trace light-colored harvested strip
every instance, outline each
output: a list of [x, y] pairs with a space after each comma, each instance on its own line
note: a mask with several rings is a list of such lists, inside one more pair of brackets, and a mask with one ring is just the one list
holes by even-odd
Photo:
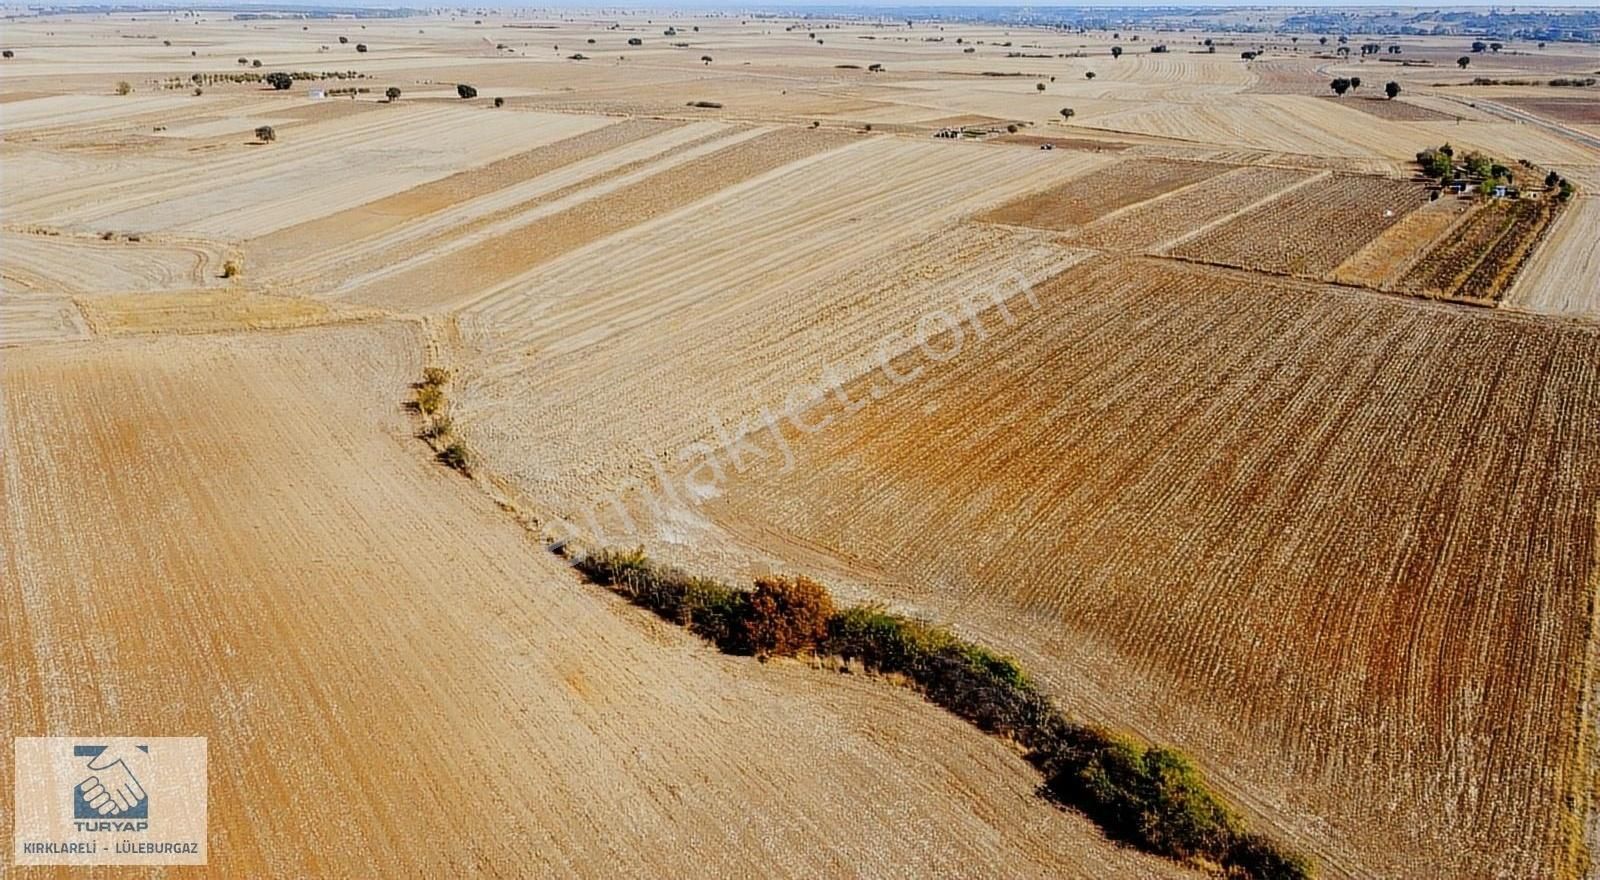
[[[639, 181], [664, 173], [684, 164], [761, 136], [767, 130], [752, 128], [732, 131], [723, 137], [710, 139], [690, 148], [673, 152], [630, 173], [606, 178], [590, 186], [583, 186], [560, 198], [535, 204], [531, 209], [479, 227], [467, 234], [457, 236], [421, 252], [346, 280], [329, 292], [334, 295], [346, 296], [377, 288], [388, 288], [393, 278], [527, 227], [543, 218], [554, 215], [588, 201], [623, 190]], [[394, 298], [377, 291], [369, 299], [388, 303]]]
[[[446, 244], [450, 241], [464, 242], [461, 228], [569, 187], [578, 186], [624, 167], [653, 160], [677, 149], [678, 154], [664, 160], [669, 168], [673, 161], [694, 153], [695, 146], [713, 142], [733, 129], [720, 123], [706, 122], [678, 126], [653, 136], [639, 139], [425, 216], [379, 234], [323, 253], [315, 253], [291, 262], [275, 272], [282, 277], [306, 276], [323, 277], [353, 262], [359, 273], [361, 264], [379, 255], [382, 264], [367, 271], [383, 271], [396, 265], [382, 255], [401, 248], [407, 254], [436, 257], [464, 244]], [[529, 216], [525, 213], [509, 215], [490, 225], [470, 229], [473, 234], [492, 235]], [[358, 274], [355, 281], [347, 277], [335, 291], [345, 290], [360, 280]]]
[[1516, 280], [1505, 302], [1508, 307], [1554, 315], [1584, 317], [1600, 320], [1600, 197], [1580, 196], [1555, 222], [1544, 241]]
[[89, 336], [89, 329], [72, 300], [60, 296], [20, 295], [0, 291], [0, 347], [25, 343], [80, 339]]
[[154, 290], [197, 287], [220, 282], [219, 276], [224, 258], [221, 247], [204, 241], [102, 241], [97, 238], [5, 232], [0, 234], [0, 254], [4, 254], [4, 274], [28, 276], [28, 286], [51, 293], [71, 295], [92, 295], [116, 291]]
[[344, 250], [357, 241], [370, 245], [376, 238], [430, 214], [467, 203], [542, 176], [602, 152], [672, 129], [680, 124], [664, 120], [630, 119], [607, 125], [442, 178], [331, 215], [303, 222], [250, 242], [250, 254], [279, 273], [286, 271], [289, 263], [326, 250]]

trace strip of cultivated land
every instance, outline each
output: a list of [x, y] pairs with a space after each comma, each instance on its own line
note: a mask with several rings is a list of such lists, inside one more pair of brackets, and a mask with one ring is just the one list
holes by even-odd
[[875, 372], [850, 387], [866, 408], [815, 434], [794, 433], [796, 461], [786, 470], [772, 458], [730, 481], [710, 509], [731, 536], [804, 555], [821, 570], [854, 574], [863, 588], [1018, 653], [1075, 705], [1191, 752], [1240, 799], [1261, 809], [1293, 844], [1318, 853], [1333, 873], [1544, 876], [1561, 869], [1574, 826], [1566, 804], [1584, 784], [1580, 722], [1594, 589], [1600, 455], [1600, 332], [1339, 291], [1303, 289], [1169, 263], [1093, 258], [1042, 286], [1036, 312], [1013, 303], [1019, 322], [940, 365], [912, 351], [897, 368], [922, 374], [874, 403]]
[[[0, 623], [0, 732], [7, 736], [151, 729], [210, 737], [210, 871], [229, 876], [465, 874], [740, 875], [756, 864], [766, 876], [927, 874], [1181, 877], [1178, 867], [1108, 844], [1084, 818], [1052, 808], [1033, 793], [1039, 776], [1015, 752], [911, 694], [869, 679], [750, 664], [717, 656], [694, 638], [579, 583], [474, 487], [421, 455], [399, 404], [421, 366], [422, 339], [407, 326], [365, 326], [240, 337], [174, 338], [11, 349], [0, 362]], [[2, 749], [0, 775], [10, 777], [11, 749]]]

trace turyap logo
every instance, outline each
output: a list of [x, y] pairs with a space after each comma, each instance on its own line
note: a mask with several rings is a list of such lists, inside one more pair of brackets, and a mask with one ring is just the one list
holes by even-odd
[[21, 737], [14, 739], [14, 865], [204, 865], [207, 860], [207, 741], [200, 737]]
[[[103, 745], [78, 745], [73, 747], [73, 757], [88, 759], [85, 768], [88, 775], [75, 786], [73, 804], [74, 818], [78, 820], [93, 820], [111, 816], [119, 821], [114, 831], [145, 831], [148, 824], [142, 821], [148, 819], [149, 801], [147, 792], [141, 785], [135, 769], [147, 762], [141, 758], [149, 755], [149, 745], [139, 744], [129, 748], [114, 748]], [[80, 830], [97, 830], [83, 827], [87, 823], [79, 822]]]

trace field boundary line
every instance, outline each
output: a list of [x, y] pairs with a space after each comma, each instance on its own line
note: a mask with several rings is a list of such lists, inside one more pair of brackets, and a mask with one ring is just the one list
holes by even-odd
[[1303, 187], [1308, 186], [1332, 176], [1334, 172], [1330, 169], [1324, 169], [1303, 180], [1271, 193], [1231, 213], [1210, 222], [1183, 235], [1147, 250], [1146, 254], [1211, 265], [1205, 261], [1191, 260], [1170, 255], [1168, 251], [1241, 216], [1289, 194]]

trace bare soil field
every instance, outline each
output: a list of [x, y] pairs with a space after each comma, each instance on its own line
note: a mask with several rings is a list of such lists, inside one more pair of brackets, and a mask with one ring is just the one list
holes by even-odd
[[[1597, 421], [1571, 417], [1600, 407], [1600, 332], [1477, 317], [1361, 293], [1291, 289], [1263, 280], [1099, 258], [1069, 270], [1039, 289], [1040, 307], [983, 346], [940, 365], [912, 352], [897, 369], [922, 368], [916, 383], [877, 400], [866, 376], [847, 391], [867, 406], [823, 433], [796, 437], [792, 467], [768, 462], [733, 482], [711, 508], [732, 535], [767, 546], [809, 547], [821, 571], [856, 572], [864, 590], [1001, 643], [1030, 660], [1078, 707], [1177, 739], [1336, 874], [1542, 875], [1556, 870], [1570, 826], [1564, 799], [1583, 787], [1582, 659], [1588, 648], [1600, 496]], [[1483, 424], [1516, 425], [1515, 437], [1481, 430]]]
[[1419, 185], [1402, 180], [1354, 175], [1334, 175], [1304, 187], [1292, 189], [1270, 202], [1169, 249], [1171, 254], [1193, 260], [1313, 278], [1327, 275], [1360, 248], [1426, 201], [1426, 191]]
[[[1393, 100], [1382, 97], [1363, 96], [1359, 97], [1344, 97], [1333, 95], [1324, 95], [1322, 99], [1335, 102], [1341, 106], [1354, 109], [1380, 119], [1395, 121], [1452, 121], [1456, 116], [1435, 109], [1419, 105], [1403, 99]], [[1328, 88], [1324, 82], [1324, 89]]]
[[[886, 679], [727, 656], [575, 576], [540, 544], [561, 525], [582, 545], [617, 543], [742, 584], [766, 571], [813, 574], [846, 600], [885, 604], [1013, 656], [1071, 716], [1186, 755], [1251, 825], [1317, 859], [1320, 877], [1582, 877], [1599, 867], [1594, 698], [1600, 513], [1600, 133], [1573, 92], [1470, 81], [1594, 71], [1589, 45], [1514, 41], [1458, 70], [1461, 36], [1396, 37], [1419, 67], [1337, 56], [1313, 36], [1141, 28], [1080, 32], [997, 23], [516, 10], [400, 17], [245, 19], [206, 9], [9, 17], [0, 75], [0, 732], [22, 735], [128, 730], [211, 737], [211, 872], [229, 876], [1180, 877], [1206, 872], [1107, 841], [1107, 829], [1049, 803], [1016, 745], [987, 736]], [[1579, 188], [1569, 205], [1427, 199], [1413, 155], [1444, 143], [1557, 171]], [[448, 430], [470, 453], [470, 480], [436, 461], [408, 401], [424, 364], [449, 367]], [[995, 129], [976, 139], [931, 136], [959, 122]], [[825, 422], [767, 430], [797, 406]], [[1330, 79], [1360, 75], [1358, 94], [1329, 97]], [[310, 71], [279, 90], [252, 76]], [[1207, 12], [1241, 25], [1274, 11]]]
[[[8, 453], [0, 478], [0, 615], [9, 637], [0, 643], [0, 712], [6, 735], [158, 729], [211, 738], [211, 872], [233, 876], [567, 872], [630, 876], [738, 873], [753, 863], [772, 876], [957, 870], [976, 874], [1182, 876], [1175, 868], [1106, 843], [1087, 822], [1050, 807], [1031, 793], [1036, 777], [1012, 751], [884, 683], [722, 657], [586, 588], [468, 483], [420, 456], [398, 402], [420, 366], [420, 337], [406, 326], [371, 326], [267, 336], [173, 339], [13, 350], [0, 360], [0, 426]], [[0, 750], [0, 775], [10, 778], [11, 749]], [[862, 790], [898, 793], [863, 801]]]
[[1600, 100], [1593, 97], [1541, 97], [1517, 96], [1497, 99], [1502, 102], [1517, 108], [1564, 123], [1579, 124], [1600, 124]]
[[1211, 164], [1168, 160], [1128, 160], [1116, 164], [1083, 179], [1069, 181], [1054, 188], [1031, 195], [982, 215], [979, 219], [989, 222], [1054, 230], [1066, 230], [1092, 221], [1106, 214], [1222, 173], [1226, 167]]

